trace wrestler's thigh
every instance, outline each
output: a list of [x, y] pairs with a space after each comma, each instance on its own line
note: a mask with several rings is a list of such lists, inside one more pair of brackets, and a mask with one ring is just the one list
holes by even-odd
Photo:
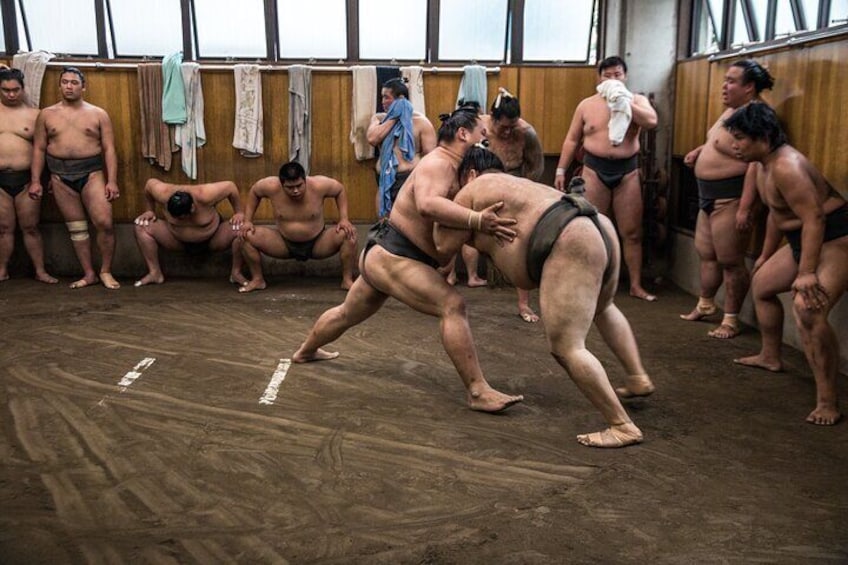
[[262, 227], [256, 227], [253, 232], [245, 237], [248, 242], [261, 252], [267, 255], [282, 259], [290, 257], [289, 252], [281, 233], [276, 228]]
[[142, 230], [148, 234], [161, 246], [166, 249], [171, 250], [178, 251], [183, 249], [183, 244], [173, 236], [165, 221], [159, 220], [146, 226], [140, 226], [136, 228]]
[[594, 171], [590, 168], [584, 165], [582, 169], [581, 176], [584, 180], [586, 190], [585, 195], [586, 199], [596, 207], [601, 213], [608, 214], [610, 209], [611, 199], [611, 192], [602, 182]]
[[843, 294], [848, 290], [848, 235], [841, 238], [824, 243], [821, 252], [819, 266], [817, 273], [820, 284], [825, 288], [829, 298], [829, 307], [832, 308]]
[[711, 226], [710, 217], [704, 210], [699, 210], [696, 221], [695, 236], [695, 247], [700, 258], [704, 260], [714, 260], [716, 259]]
[[336, 231], [335, 226], [328, 226], [322, 233], [316, 241], [312, 251], [312, 254], [315, 259], [321, 259], [333, 256], [338, 253], [345, 239], [345, 235], [343, 231]]
[[721, 264], [728, 265], [740, 264], [744, 260], [744, 256], [748, 243], [750, 232], [739, 231], [736, 227], [736, 215], [739, 209], [740, 199], [722, 199], [716, 201], [714, 212], [710, 216], [711, 231], [713, 235], [713, 244], [717, 259]]
[[605, 264], [601, 261], [588, 262], [582, 253], [572, 253], [560, 246], [554, 249], [545, 264], [540, 285], [540, 306], [546, 332], [552, 351], [556, 352], [575, 347], [583, 347], [595, 315], [600, 292]]
[[[31, 198], [25, 189], [15, 197], [14, 202], [18, 224], [23, 228], [28, 228], [36, 226], [39, 222], [41, 206], [41, 199], [35, 199]], [[5, 191], [1, 191], [5, 195]]]
[[93, 223], [101, 227], [111, 226], [112, 222], [112, 204], [106, 199], [105, 184], [105, 178], [102, 171], [95, 171], [90, 174], [88, 181], [84, 187], [81, 195], [83, 203]]
[[419, 312], [434, 316], [440, 316], [446, 306], [455, 300], [462, 300], [460, 295], [453, 286], [447, 284], [444, 277], [433, 268], [418, 261], [391, 254], [379, 246], [374, 246], [367, 254], [364, 261], [364, 272], [370, 284], [380, 291], [395, 298]]
[[769, 298], [790, 290], [792, 284], [797, 276], [798, 267], [795, 262], [789, 245], [784, 245], [767, 260], [756, 272], [752, 280], [752, 292], [756, 298]]
[[73, 221], [86, 219], [85, 212], [80, 194], [69, 187], [55, 175], [51, 176], [51, 186], [54, 199], [65, 221]]
[[615, 219], [620, 233], [625, 234], [641, 233], [642, 226], [643, 208], [642, 189], [638, 170], [630, 173], [623, 178], [620, 185], [612, 191], [612, 206]]
[[219, 225], [210, 242], [209, 247], [210, 251], [222, 251], [230, 249], [233, 241], [237, 236], [237, 232], [233, 230], [232, 225], [226, 220], [221, 220]]
[[4, 190], [0, 188], [0, 228], [10, 230], [14, 228], [16, 216], [15, 211], [15, 203], [10, 195]]

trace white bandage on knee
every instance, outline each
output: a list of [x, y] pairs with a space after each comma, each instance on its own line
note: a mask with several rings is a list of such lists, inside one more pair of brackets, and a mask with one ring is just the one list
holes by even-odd
[[78, 221], [74, 221], [66, 222], [66, 225], [70, 234], [70, 239], [73, 241], [83, 241], [89, 239], [88, 224], [86, 220], [80, 220]]

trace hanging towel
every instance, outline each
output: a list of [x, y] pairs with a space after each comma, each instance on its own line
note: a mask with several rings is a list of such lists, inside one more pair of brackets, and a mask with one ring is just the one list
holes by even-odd
[[289, 160], [298, 162], [303, 166], [308, 176], [311, 151], [311, 102], [312, 84], [311, 77], [312, 71], [311, 67], [300, 65], [292, 65], [289, 70]]
[[174, 140], [174, 127], [166, 124], [162, 121], [162, 95], [163, 87], [161, 63], [140, 63], [137, 67], [139, 90], [141, 129], [141, 150], [143, 157], [163, 167], [165, 171], [169, 171], [172, 164], [172, 153], [177, 150]]
[[479, 65], [468, 65], [463, 67], [463, 73], [457, 97], [457, 106], [460, 100], [467, 102], [472, 101], [476, 101], [480, 104], [480, 108], [485, 112], [487, 111], [487, 91], [486, 68]]
[[257, 157], [263, 153], [263, 143], [264, 133], [263, 128], [262, 83], [260, 69], [257, 64], [237, 64], [234, 68], [236, 98], [235, 123], [233, 141], [233, 146], [240, 150], [241, 155], [252, 158]]
[[352, 76], [352, 102], [351, 129], [349, 138], [354, 147], [354, 153], [357, 161], [372, 159], [374, 155], [374, 147], [369, 144], [366, 136], [369, 125], [373, 115], [373, 103], [376, 90], [376, 66], [353, 66], [351, 70]]
[[376, 112], [383, 112], [381, 91], [384, 84], [388, 81], [394, 78], [402, 78], [400, 68], [395, 66], [377, 66], [376, 69], [377, 87], [376, 92]]
[[402, 77], [406, 80], [409, 93], [409, 99], [412, 104], [414, 111], [418, 112], [423, 115], [426, 115], [423, 79], [423, 68], [419, 66], [400, 67]]
[[177, 144], [182, 148], [182, 170], [192, 179], [197, 179], [197, 162], [196, 149], [206, 144], [206, 137], [204, 121], [204, 104], [200, 73], [200, 66], [196, 63], [191, 62], [182, 64], [181, 68], [183, 81], [185, 85], [185, 97], [187, 104], [187, 119], [185, 124], [177, 126], [176, 131]]
[[610, 110], [610, 116], [608, 129], [610, 142], [615, 146], [620, 145], [624, 139], [631, 122], [632, 116], [632, 112], [631, 103], [633, 99], [633, 95], [620, 80], [611, 79], [602, 81], [596, 88], [597, 92], [605, 99]]
[[184, 124], [188, 118], [187, 111], [186, 90], [181, 66], [183, 57], [182, 52], [175, 52], [165, 57], [162, 64], [163, 82], [162, 107], [162, 118], [165, 123], [172, 124]]
[[20, 53], [13, 56], [12, 67], [18, 69], [23, 73], [26, 87], [25, 92], [24, 102], [31, 107], [38, 108], [40, 104], [40, 100], [42, 83], [47, 64], [49, 60], [55, 57], [54, 54], [44, 51], [33, 51], [35, 52]]
[[397, 121], [387, 136], [383, 139], [380, 150], [380, 175], [379, 179], [380, 207], [380, 217], [386, 217], [391, 209], [392, 204], [389, 189], [395, 181], [399, 162], [393, 149], [396, 141], [404, 160], [411, 162], [415, 156], [415, 149], [412, 120], [413, 107], [409, 99], [399, 98], [393, 102], [381, 123], [391, 119], [396, 119]]

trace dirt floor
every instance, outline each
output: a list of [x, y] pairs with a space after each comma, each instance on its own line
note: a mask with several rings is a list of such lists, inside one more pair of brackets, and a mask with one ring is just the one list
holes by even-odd
[[[547, 352], [542, 325], [527, 325], [517, 317], [514, 290], [463, 288], [484, 371], [497, 389], [525, 394], [525, 402], [496, 417], [467, 410], [462, 385], [439, 342], [437, 322], [390, 300], [381, 312], [328, 347], [343, 354], [336, 361], [284, 367], [319, 313], [344, 299], [335, 279], [276, 280], [263, 292], [240, 296], [232, 285], [208, 280], [172, 280], [159, 287], [75, 290], [16, 279], [0, 284], [3, 371], [0, 375], [0, 563], [317, 563], [342, 564], [777, 563], [848, 563], [848, 425], [820, 428], [803, 422], [814, 403], [814, 382], [801, 353], [788, 349], [783, 374], [738, 368], [730, 359], [757, 350], [758, 334], [752, 330], [727, 343], [705, 337], [710, 325], [678, 320], [695, 300], [677, 289], [660, 289], [660, 301], [651, 305], [620, 294], [617, 302], [633, 324], [645, 363], [659, 389], [654, 396], [626, 405], [645, 435], [645, 444], [616, 451], [579, 446], [574, 435], [603, 428], [602, 420]], [[623, 373], [594, 330], [588, 343], [618, 384]], [[273, 404], [259, 403], [274, 376], [286, 373]], [[848, 401], [845, 378], [839, 385], [844, 406]]]

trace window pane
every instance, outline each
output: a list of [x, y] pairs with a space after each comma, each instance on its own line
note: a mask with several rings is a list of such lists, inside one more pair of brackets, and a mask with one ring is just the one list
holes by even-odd
[[731, 40], [731, 45], [740, 45], [749, 43], [753, 40], [749, 37], [742, 8], [741, 7], [741, 3], [736, 2], [735, 19], [733, 33]]
[[395, 0], [359, 0], [359, 27], [360, 59], [371, 59], [426, 60], [426, 53], [427, 0], [406, 0], [402, 2]]
[[721, 16], [722, 5], [719, 1], [718, 13], [710, 12], [714, 3], [706, 0], [702, 0], [700, 7], [700, 20], [693, 23], [693, 33], [697, 32], [696, 36], [698, 44], [693, 46], [693, 55], [698, 54], [712, 53], [718, 51], [720, 43], [719, 37], [721, 22]]
[[819, 0], [801, 0], [802, 9], [804, 13], [805, 21], [808, 30], [813, 30], [817, 28], [818, 17], [819, 13]]
[[778, 0], [775, 29], [775, 37], [779, 37], [790, 34], [796, 33], [796, 27], [790, 3], [790, 0]]
[[237, 7], [229, 0], [194, 0], [195, 12], [197, 23], [198, 56], [223, 58], [230, 57], [266, 57], [264, 8], [263, 0], [240, 0]]
[[163, 56], [182, 50], [182, 30], [180, 0], [147, 0], [140, 2], [133, 0], [110, 0], [111, 9], [113, 20], [117, 55], [128, 56]]
[[439, 60], [478, 60], [500, 61], [504, 58], [507, 16], [507, 0], [441, 0], [439, 19]]
[[60, 2], [53, 0], [23, 0], [23, 4], [32, 43], [29, 50], [44, 50], [59, 54], [87, 54], [94, 55], [98, 54], [94, 3], [90, 0], [64, 0]]
[[[723, 21], [724, 14], [723, 10], [724, 8], [724, 4], [723, 0], [708, 0], [710, 10], [712, 19], [712, 24], [716, 30], [721, 30]], [[719, 31], [717, 35], [720, 33]]]
[[567, 2], [552, 0], [527, 0], [525, 4], [524, 21], [524, 61], [586, 61], [593, 29], [593, 0], [574, 0]]
[[848, 23], [848, 0], [831, 0], [831, 6], [830, 17], [828, 21], [828, 26], [844, 25], [844, 24]]
[[3, 20], [2, 13], [0, 13], [0, 52], [5, 53], [5, 37], [3, 25]]
[[278, 20], [281, 58], [311, 59], [343, 59], [347, 57], [346, 0], [278, 0]]
[[755, 29], [760, 40], [764, 40], [765, 36], [767, 15], [768, 0], [751, 0], [752, 9], [752, 13], [751, 15], [754, 29]]

